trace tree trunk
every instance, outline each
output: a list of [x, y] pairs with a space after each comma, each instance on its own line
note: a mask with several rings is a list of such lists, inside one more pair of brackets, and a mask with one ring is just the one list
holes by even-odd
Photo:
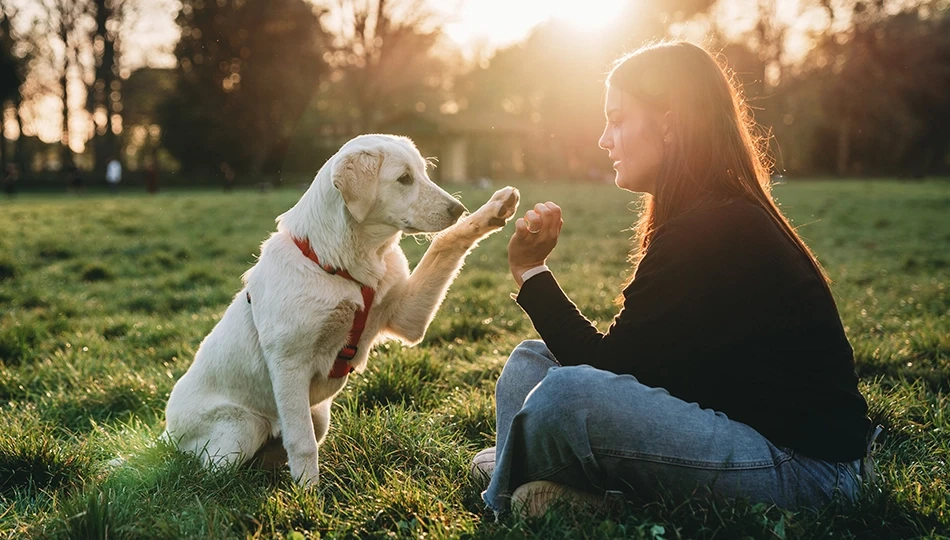
[[839, 125], [838, 133], [837, 148], [836, 173], [839, 176], [844, 176], [848, 173], [850, 161], [850, 149], [851, 121], [850, 114], [846, 113], [843, 120]]
[[63, 96], [61, 148], [61, 159], [63, 167], [72, 162], [72, 153], [69, 144], [70, 137], [69, 126], [69, 100], [68, 79], [69, 57], [68, 30], [66, 24], [61, 24], [60, 29], [60, 38], [64, 46], [63, 68], [60, 80]]
[[23, 128], [23, 123], [20, 111], [22, 98], [19, 93], [15, 96], [13, 105], [15, 114], [15, 120], [17, 128], [17, 138], [13, 142], [11, 154], [11, 160], [19, 167], [21, 174], [25, 174], [27, 167], [26, 157], [21, 146], [24, 137]]
[[3, 127], [4, 123], [5, 113], [7, 107], [5, 102], [0, 104], [0, 176], [4, 176], [6, 174], [7, 158], [7, 141]]
[[98, 108], [104, 108], [106, 114], [105, 131], [101, 137], [95, 132], [93, 144], [96, 171], [103, 171], [110, 157], [118, 156], [119, 149], [117, 143], [117, 137], [113, 131], [112, 116], [114, 110], [111, 97], [113, 84], [116, 80], [115, 71], [116, 56], [114, 39], [107, 30], [107, 23], [113, 15], [112, 3], [105, 0], [95, 0], [96, 17], [96, 28], [95, 37], [102, 40], [103, 50], [101, 57], [97, 59], [94, 82], [90, 88], [89, 112], [94, 115]]

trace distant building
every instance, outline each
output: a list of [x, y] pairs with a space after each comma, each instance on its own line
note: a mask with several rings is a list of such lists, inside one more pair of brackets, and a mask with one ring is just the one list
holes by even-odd
[[407, 136], [413, 139], [423, 156], [436, 158], [438, 166], [429, 171], [430, 177], [439, 183], [467, 183], [478, 182], [486, 178], [491, 180], [521, 178], [534, 175], [529, 151], [540, 136], [540, 129], [530, 122], [514, 115], [502, 113], [491, 113], [481, 114], [468, 111], [463, 111], [453, 115], [412, 111], [399, 114], [386, 119], [380, 123], [378, 131]]

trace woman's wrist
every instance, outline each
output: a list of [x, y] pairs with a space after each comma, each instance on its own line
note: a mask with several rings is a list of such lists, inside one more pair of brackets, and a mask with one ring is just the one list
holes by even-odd
[[512, 275], [517, 285], [521, 287], [525, 281], [531, 277], [549, 270], [549, 268], [543, 263], [537, 264], [528, 266], [510, 267]]
[[522, 282], [526, 281], [532, 277], [544, 272], [548, 272], [550, 271], [546, 264], [542, 264], [534, 267], [522, 272]]

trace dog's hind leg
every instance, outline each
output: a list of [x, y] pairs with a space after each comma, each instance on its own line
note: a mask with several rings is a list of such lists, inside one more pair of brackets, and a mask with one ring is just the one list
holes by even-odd
[[264, 442], [270, 433], [265, 421], [241, 408], [223, 404], [206, 413], [205, 421], [210, 428], [205, 437], [194, 437], [188, 445], [181, 445], [195, 452], [205, 466], [226, 466], [243, 464], [253, 456]]

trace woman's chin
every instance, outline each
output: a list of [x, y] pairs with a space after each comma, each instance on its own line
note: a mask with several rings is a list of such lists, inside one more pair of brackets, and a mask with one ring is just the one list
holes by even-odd
[[615, 185], [620, 189], [635, 193], [638, 191], [634, 186], [630, 179], [624, 177], [620, 171], [617, 171], [615, 179]]
[[630, 178], [625, 176], [618, 170], [615, 179], [615, 184], [620, 189], [634, 193], [653, 193], [652, 182], [642, 178]]

